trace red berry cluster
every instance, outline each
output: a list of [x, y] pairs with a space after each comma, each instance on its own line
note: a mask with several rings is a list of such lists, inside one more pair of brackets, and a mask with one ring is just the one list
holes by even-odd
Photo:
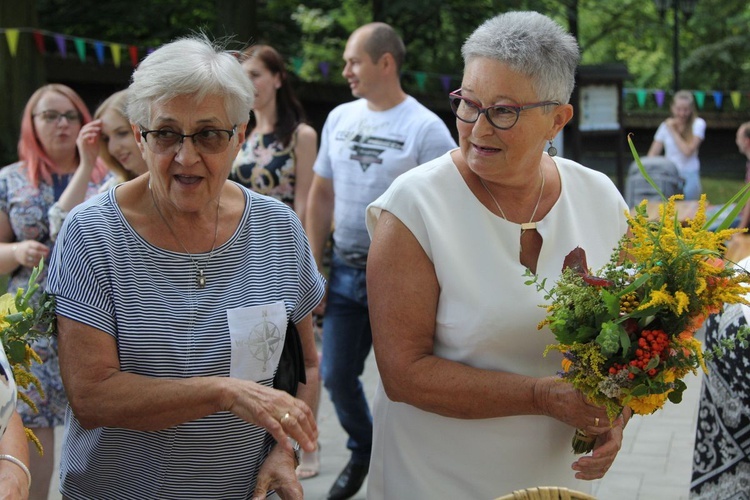
[[[640, 333], [640, 337], [637, 342], [638, 346], [635, 351], [636, 359], [631, 360], [628, 364], [624, 364], [614, 363], [608, 372], [613, 375], [628, 367], [628, 365], [644, 370], [654, 356], [658, 356], [663, 359], [662, 354], [669, 344], [669, 340], [667, 334], [660, 330], [644, 330]], [[657, 373], [657, 368], [652, 368], [647, 371], [649, 376], [654, 377]], [[629, 379], [633, 379], [635, 376], [634, 372], [628, 374]]]

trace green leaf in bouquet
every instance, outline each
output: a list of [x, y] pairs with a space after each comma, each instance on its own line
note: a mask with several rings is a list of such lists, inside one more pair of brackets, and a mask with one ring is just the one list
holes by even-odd
[[623, 353], [627, 353], [631, 345], [631, 341], [629, 336], [623, 327], [620, 327], [619, 333], [620, 337], [619, 338]]
[[621, 348], [620, 339], [620, 334], [621, 330], [625, 331], [622, 327], [611, 322], [606, 322], [602, 324], [600, 332], [596, 338], [596, 342], [600, 345], [602, 353], [606, 356], [610, 356], [616, 353]]
[[602, 302], [603, 301], [606, 307], [607, 313], [612, 317], [616, 317], [619, 315], [620, 307], [620, 294], [615, 294], [605, 289], [601, 291]]
[[682, 402], [683, 394], [684, 391], [687, 387], [685, 383], [679, 379], [674, 382], [674, 390], [669, 393], [668, 396], [669, 401], [675, 404], [678, 404]]
[[[649, 390], [647, 386], [643, 384], [640, 384], [633, 388], [630, 392], [630, 396], [634, 397], [638, 397], [645, 396], [649, 394]], [[635, 369], [639, 371], [641, 370]]]
[[649, 361], [644, 369], [644, 371], [648, 371], [649, 370], [657, 367], [660, 361], [659, 357], [658, 355], [654, 355]]

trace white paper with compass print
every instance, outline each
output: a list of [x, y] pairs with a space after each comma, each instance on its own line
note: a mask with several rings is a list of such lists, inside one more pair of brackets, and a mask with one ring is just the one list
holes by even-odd
[[278, 365], [284, 343], [287, 321], [286, 312], [283, 300], [271, 304], [226, 310], [231, 340], [231, 358], [230, 377], [246, 380], [261, 381], [272, 378]]

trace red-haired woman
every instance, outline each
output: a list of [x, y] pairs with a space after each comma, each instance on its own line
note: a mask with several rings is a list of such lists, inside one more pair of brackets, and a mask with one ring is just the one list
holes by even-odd
[[[21, 134], [18, 146], [19, 161], [0, 169], [0, 274], [9, 275], [8, 291], [13, 292], [27, 283], [32, 268], [48, 257], [51, 245], [47, 212], [49, 208], [60, 196], [72, 175], [83, 161], [95, 162], [99, 144], [83, 142], [79, 152], [76, 141], [83, 125], [91, 121], [91, 117], [81, 97], [69, 87], [59, 84], [49, 84], [38, 89], [30, 98], [24, 110], [21, 125]], [[21, 402], [17, 405], [26, 426], [32, 428], [47, 452], [43, 457], [31, 452], [31, 469], [34, 479], [29, 498], [46, 498], [54, 465], [54, 427], [63, 424], [66, 404], [65, 394], [60, 376], [55, 341], [43, 339], [33, 346], [44, 362], [42, 365], [32, 365], [32, 371], [39, 379], [45, 392], [44, 399], [31, 389], [29, 393], [38, 408], [37, 413]], [[94, 195], [108, 172], [102, 164], [93, 169], [88, 189]]]

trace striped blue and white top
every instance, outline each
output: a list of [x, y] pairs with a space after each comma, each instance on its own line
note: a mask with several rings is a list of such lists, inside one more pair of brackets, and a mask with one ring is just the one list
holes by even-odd
[[[157, 248], [141, 237], [128, 223], [117, 204], [114, 189], [77, 206], [67, 218], [54, 248], [48, 275], [48, 290], [56, 296], [58, 314], [98, 329], [116, 339], [121, 370], [150, 377], [179, 378], [252, 374], [257, 382], [271, 386], [288, 317], [297, 323], [315, 307], [324, 294], [324, 279], [319, 274], [302, 227], [294, 212], [282, 203], [243, 188], [246, 206], [239, 226], [233, 236], [212, 254], [193, 254], [193, 259], [206, 269], [207, 287], [197, 288], [196, 269], [188, 255]], [[273, 439], [264, 429], [248, 424], [228, 412], [220, 412], [170, 428], [149, 432], [109, 427], [84, 430], [68, 406], [61, 464], [61, 491], [66, 497], [135, 499], [152, 498], [251, 498], [257, 473]], [[261, 310], [264, 332], [281, 330], [283, 336], [237, 360], [238, 343], [228, 319], [233, 311], [250, 311], [249, 318]], [[248, 335], [262, 323], [247, 326]]]

